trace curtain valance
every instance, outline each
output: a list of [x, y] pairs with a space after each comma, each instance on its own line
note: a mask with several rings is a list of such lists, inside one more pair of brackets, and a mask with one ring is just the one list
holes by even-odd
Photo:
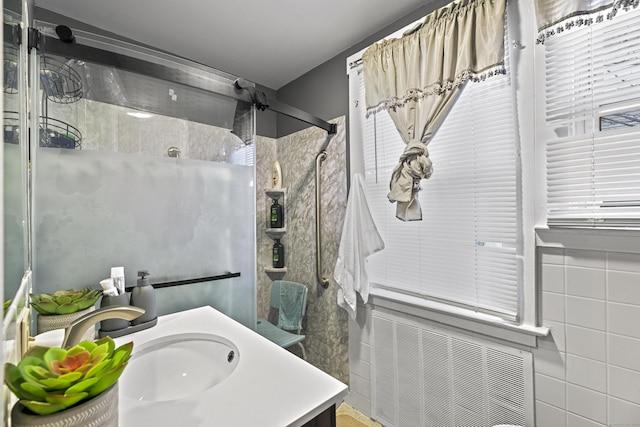
[[639, 6], [640, 0], [536, 0], [535, 4], [538, 33], [537, 43], [543, 43], [549, 37], [575, 27], [602, 22], [606, 19], [613, 19], [620, 10], [627, 10]]
[[384, 108], [389, 113], [406, 146], [390, 179], [389, 201], [396, 204], [396, 216], [403, 221], [422, 220], [422, 213], [418, 198], [421, 180], [431, 177], [433, 169], [428, 153], [427, 146], [451, 109], [467, 80], [479, 80], [504, 71], [505, 0], [459, 0], [426, 16], [420, 26], [398, 39], [385, 40], [369, 47], [363, 54], [365, 93], [368, 115]]
[[366, 102], [368, 109], [393, 107], [403, 103], [407, 100], [432, 94], [439, 94], [458, 86], [470, 79], [480, 79], [493, 74], [497, 71], [502, 72], [501, 66], [504, 61], [504, 52], [503, 48], [505, 0], [462, 0], [457, 1], [426, 16], [421, 26], [400, 38], [381, 41], [370, 46], [363, 54]]

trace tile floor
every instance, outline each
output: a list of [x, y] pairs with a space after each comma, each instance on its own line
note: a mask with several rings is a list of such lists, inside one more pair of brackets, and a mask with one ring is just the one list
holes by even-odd
[[337, 427], [383, 427], [377, 422], [373, 421], [347, 404], [343, 402], [338, 408], [336, 412], [336, 417]]

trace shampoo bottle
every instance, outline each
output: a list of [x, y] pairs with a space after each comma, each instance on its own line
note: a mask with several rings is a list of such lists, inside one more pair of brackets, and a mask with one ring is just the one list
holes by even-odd
[[276, 239], [273, 248], [273, 268], [284, 268], [285, 263], [284, 246], [281, 244], [279, 239]]
[[273, 202], [270, 209], [270, 228], [284, 228], [284, 211], [283, 206], [279, 204], [277, 199], [273, 199]]
[[147, 276], [149, 275], [148, 271], [138, 271], [139, 278], [137, 282], [137, 286], [132, 290], [131, 297], [131, 305], [144, 309], [145, 313], [132, 321], [132, 325], [137, 325], [155, 320], [156, 318], [156, 299], [155, 290], [149, 283]]

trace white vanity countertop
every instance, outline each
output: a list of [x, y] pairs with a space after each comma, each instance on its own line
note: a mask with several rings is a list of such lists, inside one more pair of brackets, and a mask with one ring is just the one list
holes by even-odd
[[[115, 339], [117, 346], [134, 340], [134, 355], [136, 350], [136, 343], [142, 343], [159, 337], [181, 333], [202, 333], [218, 335], [227, 339], [237, 345], [239, 356], [238, 365], [228, 378], [216, 386], [195, 396], [177, 400], [157, 402], [139, 401], [128, 398], [120, 392], [119, 405], [119, 427], [159, 426], [206, 427], [271, 427], [300, 426], [309, 421], [332, 405], [338, 405], [348, 392], [346, 385], [296, 356], [265, 339], [250, 329], [208, 306], [159, 317], [156, 327]], [[127, 375], [126, 368], [123, 377]]]

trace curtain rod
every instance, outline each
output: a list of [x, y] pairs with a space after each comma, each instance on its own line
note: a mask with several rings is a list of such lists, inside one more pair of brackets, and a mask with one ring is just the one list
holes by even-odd
[[356, 68], [361, 65], [362, 65], [363, 61], [362, 58], [360, 58], [353, 61], [348, 64], [350, 70]]

